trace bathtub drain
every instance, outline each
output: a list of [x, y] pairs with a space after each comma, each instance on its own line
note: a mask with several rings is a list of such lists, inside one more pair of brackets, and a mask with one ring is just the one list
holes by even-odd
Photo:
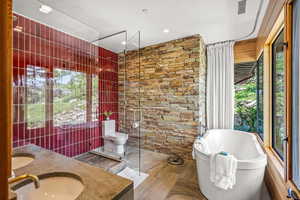
[[178, 155], [174, 154], [175, 155], [170, 156], [167, 160], [169, 164], [176, 165], [183, 165], [184, 164], [184, 160]]

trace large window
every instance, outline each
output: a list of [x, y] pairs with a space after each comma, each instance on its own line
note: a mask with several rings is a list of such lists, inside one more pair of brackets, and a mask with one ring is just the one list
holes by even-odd
[[85, 73], [67, 70], [59, 69], [54, 69], [54, 77], [53, 98], [54, 126], [70, 125], [74, 124], [78, 124], [86, 122], [87, 116], [87, 95], [86, 91], [87, 87], [87, 81]]
[[[238, 130], [249, 132], [256, 132], [256, 86], [256, 75], [255, 77], [256, 70], [255, 68], [256, 64], [252, 63], [248, 68], [254, 72], [249, 72], [253, 75], [247, 77], [243, 80], [241, 82], [235, 83], [235, 123], [234, 127], [237, 131]], [[235, 67], [235, 70], [240, 70], [239, 68]]]
[[263, 109], [263, 85], [264, 75], [263, 70], [264, 67], [263, 62], [264, 60], [263, 53], [258, 60], [257, 63], [257, 114], [256, 126], [257, 132], [261, 138], [262, 140], [263, 138], [263, 122], [264, 118]]
[[285, 122], [285, 75], [284, 52], [284, 32], [282, 31], [275, 40], [272, 45], [272, 145], [273, 149], [277, 152], [279, 156], [283, 159], [284, 155], [284, 141], [286, 125]]
[[[99, 113], [99, 78], [97, 74], [92, 74], [57, 68], [53, 70], [53, 79], [49, 74], [47, 77], [47, 72], [44, 68], [33, 66], [27, 67], [26, 86], [26, 106], [27, 126], [29, 129], [42, 128], [46, 126], [47, 116], [53, 119], [53, 126], [75, 125], [85, 123], [88, 121], [98, 121]], [[53, 117], [51, 111], [53, 109]], [[46, 94], [48, 90], [49, 95]]]
[[47, 79], [46, 74], [46, 70], [40, 67], [33, 66], [29, 66], [27, 67], [26, 86], [26, 100], [27, 122], [27, 126], [29, 129], [40, 128], [45, 126], [46, 116], [46, 83]]

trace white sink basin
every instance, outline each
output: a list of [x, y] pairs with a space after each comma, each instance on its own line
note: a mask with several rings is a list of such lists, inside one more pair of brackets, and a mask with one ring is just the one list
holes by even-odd
[[19, 154], [21, 155], [16, 155], [12, 157], [12, 170], [18, 169], [19, 168], [24, 167], [29, 164], [34, 160], [34, 157], [32, 155], [26, 154]]
[[36, 189], [33, 183], [28, 181], [25, 185], [21, 183], [13, 188], [17, 194], [17, 199], [28, 200], [73, 200], [77, 198], [83, 190], [84, 187], [82, 183], [76, 175], [68, 175], [68, 173], [65, 177], [63, 173], [60, 174], [54, 173], [52, 174], [48, 174], [39, 176], [40, 180], [40, 187]]

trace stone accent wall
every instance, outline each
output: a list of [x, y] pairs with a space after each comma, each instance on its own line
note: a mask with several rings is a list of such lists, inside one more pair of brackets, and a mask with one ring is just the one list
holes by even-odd
[[[191, 158], [192, 144], [198, 132], [199, 123], [205, 123], [205, 97], [206, 75], [206, 66], [205, 45], [200, 35], [192, 36], [142, 48], [140, 51], [140, 59], [137, 51], [131, 51], [127, 53], [124, 60], [124, 54], [119, 54], [119, 129], [129, 134], [129, 142], [135, 143], [140, 139], [143, 148], [165, 153], [175, 153], [187, 158]], [[141, 138], [139, 138], [138, 129], [133, 127], [133, 122], [138, 119], [141, 118], [140, 134]], [[126, 74], [126, 80], [124, 88], [124, 83], [125, 73]], [[138, 110], [140, 104], [141, 110], [141, 114]], [[125, 59], [126, 61], [126, 73], [125, 72]], [[139, 101], [139, 91], [140, 93], [140, 103]]]

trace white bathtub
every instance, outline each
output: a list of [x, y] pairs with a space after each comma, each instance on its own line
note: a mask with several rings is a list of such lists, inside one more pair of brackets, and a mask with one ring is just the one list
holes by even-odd
[[236, 183], [232, 189], [227, 190], [223, 190], [214, 186], [210, 180], [210, 164], [209, 159], [210, 155], [204, 153], [195, 148], [194, 149], [197, 168], [199, 186], [202, 193], [210, 200], [261, 200], [261, 192], [267, 160], [266, 156], [260, 146], [255, 135], [248, 133], [239, 131], [224, 129], [215, 129], [213, 130], [209, 130], [203, 137], [207, 142], [211, 152], [216, 153], [223, 151], [227, 152], [235, 156], [238, 160], [238, 167], [236, 175]]

